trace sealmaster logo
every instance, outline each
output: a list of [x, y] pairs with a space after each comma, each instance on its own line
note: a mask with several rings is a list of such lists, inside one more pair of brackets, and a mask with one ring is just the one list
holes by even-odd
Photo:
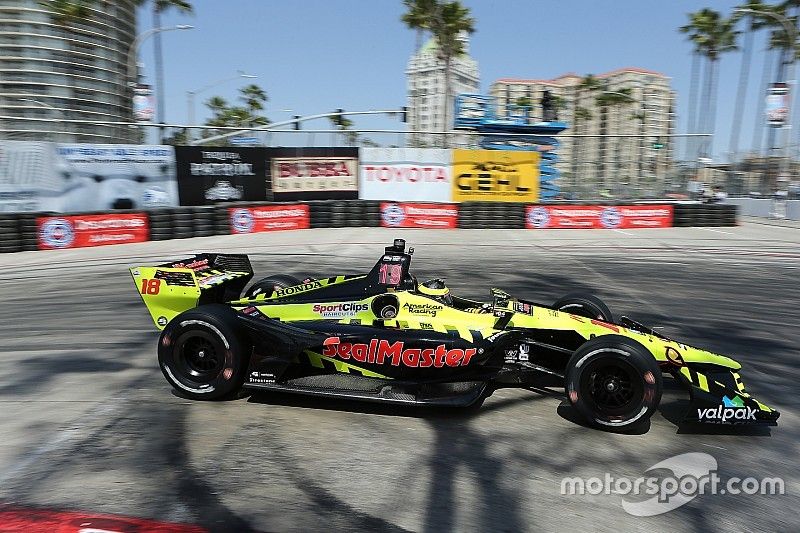
[[71, 246], [75, 238], [75, 234], [73, 226], [69, 220], [61, 218], [52, 218], [44, 222], [40, 229], [40, 236], [43, 243], [49, 247], [58, 248], [65, 248]]
[[723, 395], [723, 404], [715, 408], [697, 409], [698, 419], [703, 422], [723, 424], [732, 423], [743, 423], [747, 421], [755, 421], [756, 417], [757, 409], [752, 408], [744, 405], [744, 402], [740, 396], [736, 395], [732, 400]]
[[405, 218], [405, 210], [400, 206], [396, 204], [389, 204], [384, 207], [382, 214], [383, 221], [389, 226], [399, 226]]
[[337, 357], [344, 360], [352, 359], [357, 362], [380, 364], [388, 363], [394, 366], [401, 366], [416, 368], [435, 367], [440, 368], [446, 366], [450, 367], [467, 366], [476, 352], [476, 348], [458, 349], [447, 349], [445, 345], [441, 344], [435, 348], [411, 348], [405, 349], [403, 341], [390, 342], [385, 340], [371, 339], [368, 344], [341, 343], [339, 337], [329, 337], [323, 343], [323, 355], [329, 357]]
[[334, 304], [315, 304], [313, 307], [313, 312], [318, 314], [325, 318], [339, 318], [353, 316], [360, 312], [366, 311], [369, 309], [369, 305], [365, 303], [336, 303]]

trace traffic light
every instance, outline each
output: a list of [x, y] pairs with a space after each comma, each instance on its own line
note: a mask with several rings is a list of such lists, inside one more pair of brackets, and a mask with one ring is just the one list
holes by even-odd
[[664, 146], [664, 142], [663, 144], [662, 140], [660, 136], [656, 138], [656, 139], [652, 144], [652, 148], [655, 149], [662, 149]]
[[295, 119], [294, 126], [294, 130], [300, 130], [300, 123], [299, 119], [302, 118], [298, 115], [294, 115], [293, 118]]
[[401, 118], [401, 122], [406, 123], [407, 123], [407, 117], [408, 107], [404, 106], [403, 108], [402, 106]]

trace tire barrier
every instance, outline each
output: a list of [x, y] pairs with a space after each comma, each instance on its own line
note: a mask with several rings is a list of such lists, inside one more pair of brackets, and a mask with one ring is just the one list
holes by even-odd
[[[308, 205], [308, 213], [299, 215], [308, 219], [304, 227], [319, 228], [340, 228], [379, 227], [386, 222], [380, 206], [388, 202], [360, 200], [289, 202], [237, 203], [200, 207], [163, 208], [146, 212], [149, 224], [149, 239], [153, 241], [234, 234], [231, 222], [231, 208], [250, 208], [254, 212], [258, 207], [275, 206], [284, 206], [288, 209], [303, 204]], [[491, 202], [464, 202], [460, 204], [416, 203], [417, 208], [449, 206], [458, 210], [457, 227], [464, 229], [522, 229], [526, 227], [527, 207], [534, 204]], [[36, 218], [45, 216], [70, 217], [66, 214], [28, 213], [0, 214], [0, 253], [38, 250], [40, 246]], [[727, 204], [687, 204], [675, 203], [673, 207], [672, 227], [728, 227], [737, 225], [739, 206]], [[235, 233], [246, 233], [250, 231], [244, 218], [245, 229]], [[103, 214], [122, 214], [126, 211], [112, 211]], [[273, 229], [287, 229], [279, 224]], [[558, 206], [557, 202], [543, 205]]]

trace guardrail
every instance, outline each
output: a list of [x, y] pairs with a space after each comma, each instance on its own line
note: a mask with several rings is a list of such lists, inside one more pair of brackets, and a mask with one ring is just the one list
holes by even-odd
[[[736, 226], [738, 206], [718, 204], [625, 204], [603, 203], [537, 204], [482, 202], [465, 202], [460, 204], [400, 203], [360, 200], [342, 201], [323, 201], [219, 204], [215, 206], [166, 208], [148, 211], [121, 211], [71, 214], [35, 213], [0, 214], [0, 253], [92, 246], [130, 242], [156, 241], [296, 228], [398, 227], [482, 229], [513, 229], [563, 227], [586, 228]], [[636, 217], [637, 210], [649, 216], [661, 216], [657, 221], [623, 224], [624, 217]], [[576, 217], [561, 225], [550, 224], [549, 216]]]

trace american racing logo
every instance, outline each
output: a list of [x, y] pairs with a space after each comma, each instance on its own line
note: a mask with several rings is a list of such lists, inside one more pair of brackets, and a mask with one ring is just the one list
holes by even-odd
[[756, 417], [757, 409], [746, 406], [740, 396], [736, 395], [732, 400], [723, 395], [723, 404], [715, 408], [697, 409], [698, 419], [702, 422], [724, 424], [744, 423], [748, 421], [755, 421]]
[[432, 317], [436, 316], [437, 311], [444, 309], [442, 305], [430, 304], [416, 304], [406, 303], [402, 306], [403, 309], [412, 314], [433, 316]]
[[275, 291], [275, 297], [281, 297], [304, 292], [323, 287], [319, 281], [314, 281], [307, 283], [283, 289], [279, 289]]
[[356, 303], [348, 302], [346, 303], [324, 304], [315, 304], [312, 309], [314, 313], [318, 314], [325, 318], [337, 318], [354, 316], [360, 312], [366, 311], [369, 309], [369, 305], [365, 303]]
[[329, 357], [337, 357], [344, 360], [352, 359], [357, 362], [379, 364], [389, 363], [393, 366], [401, 366], [416, 368], [434, 367], [439, 368], [446, 366], [450, 367], [467, 366], [476, 352], [476, 348], [458, 349], [452, 349], [448, 350], [443, 343], [434, 348], [412, 348], [404, 349], [404, 341], [398, 341], [391, 343], [385, 340], [372, 339], [366, 344], [341, 343], [339, 337], [329, 337], [323, 343], [323, 355]]

